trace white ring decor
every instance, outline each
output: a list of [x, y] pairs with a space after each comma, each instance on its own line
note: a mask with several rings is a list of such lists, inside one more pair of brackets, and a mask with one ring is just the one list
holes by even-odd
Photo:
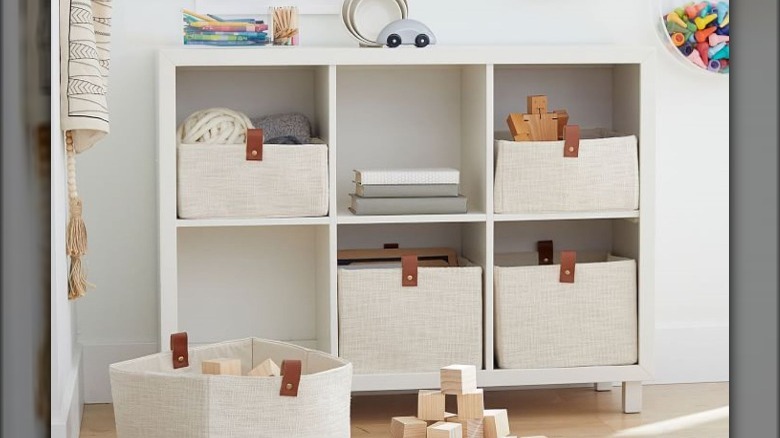
[[[359, 31], [354, 22], [355, 11], [357, 10], [359, 5], [363, 0], [345, 0], [342, 7], [342, 19], [350, 34], [359, 42], [361, 46], [372, 47], [381, 47], [383, 44], [379, 44], [375, 41], [369, 39]], [[408, 18], [408, 5], [407, 0], [388, 0], [396, 3], [400, 11], [402, 20]]]

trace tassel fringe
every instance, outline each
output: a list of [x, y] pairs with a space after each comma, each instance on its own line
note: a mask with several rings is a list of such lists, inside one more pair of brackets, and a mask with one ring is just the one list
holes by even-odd
[[66, 250], [68, 255], [72, 256], [84, 256], [87, 252], [87, 233], [85, 224], [82, 215], [82, 203], [80, 199], [76, 198], [70, 200], [70, 215], [67, 226], [66, 243]]
[[75, 150], [72, 135], [69, 130], [66, 134], [67, 167], [68, 173], [69, 215], [66, 232], [66, 251], [70, 259], [70, 266], [68, 280], [68, 299], [73, 300], [85, 296], [88, 286], [93, 286], [87, 280], [87, 276], [81, 259], [87, 252], [87, 233], [82, 214], [83, 210], [82, 202], [78, 195], [76, 184], [75, 163]]
[[86, 294], [87, 288], [89, 284], [86, 277], [86, 273], [82, 264], [81, 258], [78, 256], [71, 256], [71, 259], [68, 283], [68, 299], [73, 300], [82, 297]]

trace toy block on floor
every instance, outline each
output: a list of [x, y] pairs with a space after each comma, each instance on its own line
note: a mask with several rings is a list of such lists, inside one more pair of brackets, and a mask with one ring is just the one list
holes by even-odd
[[391, 424], [391, 438], [426, 438], [428, 425], [426, 421], [413, 417], [393, 417]]
[[476, 367], [472, 365], [452, 365], [441, 368], [440, 373], [440, 378], [441, 392], [444, 394], [459, 394], [476, 392], [477, 386]]
[[265, 377], [280, 376], [280, 369], [278, 365], [271, 359], [267, 359], [249, 372], [247, 376], [260, 377]]
[[472, 419], [481, 419], [484, 415], [484, 395], [482, 389], [477, 389], [476, 391], [457, 395], [457, 414], [459, 418], [467, 420]]
[[461, 424], [463, 438], [484, 438], [484, 418], [474, 419], [462, 419], [456, 416], [457, 417], [449, 418], [448, 417], [447, 422], [453, 422]]
[[445, 422], [438, 422], [428, 427], [427, 432], [427, 438], [462, 438], [462, 428], [459, 423]]
[[504, 438], [510, 433], [507, 410], [505, 409], [493, 409], [484, 411], [484, 438]]
[[445, 418], [445, 395], [439, 391], [431, 390], [420, 390], [418, 393], [418, 413], [417, 417], [421, 420], [434, 421], [443, 421]]
[[228, 375], [241, 376], [241, 363], [240, 359], [220, 358], [205, 360], [201, 362], [201, 370], [202, 374], [219, 375]]

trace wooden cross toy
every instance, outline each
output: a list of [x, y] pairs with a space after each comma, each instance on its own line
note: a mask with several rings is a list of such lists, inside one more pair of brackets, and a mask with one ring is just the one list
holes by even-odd
[[514, 113], [510, 113], [507, 122], [514, 141], [555, 141], [563, 138], [563, 127], [568, 123], [568, 115], [566, 110], [556, 110], [553, 112], [548, 112], [548, 101], [546, 95], [533, 95], [527, 97], [527, 114]]

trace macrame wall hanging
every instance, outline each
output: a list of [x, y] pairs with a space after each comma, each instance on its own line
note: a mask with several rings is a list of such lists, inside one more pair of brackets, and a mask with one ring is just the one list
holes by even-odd
[[75, 161], [78, 154], [90, 148], [109, 132], [109, 121], [106, 95], [107, 91], [110, 56], [109, 48], [112, 4], [111, 0], [60, 0], [60, 73], [61, 93], [60, 97], [61, 125], [64, 132], [67, 160], [69, 216], [66, 235], [66, 251], [69, 258], [68, 299], [75, 299], [85, 295], [89, 285], [82, 258], [87, 252], [87, 234], [83, 216], [83, 206], [77, 190]]

